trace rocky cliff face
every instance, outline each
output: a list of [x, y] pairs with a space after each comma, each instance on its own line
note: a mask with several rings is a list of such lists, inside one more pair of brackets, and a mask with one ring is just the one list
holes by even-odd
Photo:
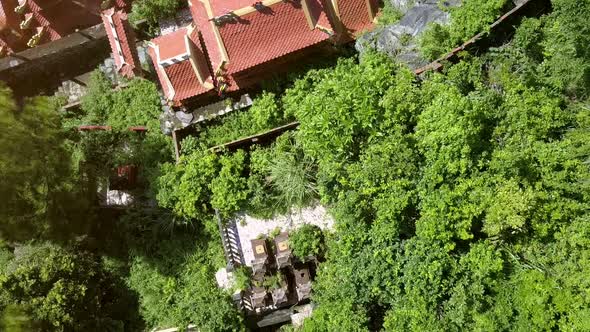
[[451, 7], [460, 5], [460, 0], [452, 0], [441, 2], [437, 0], [385, 0], [390, 2], [392, 6], [400, 11], [403, 15], [399, 22], [394, 24], [379, 28], [358, 38], [355, 46], [359, 53], [365, 52], [369, 49], [374, 49], [387, 54], [398, 61], [406, 63], [413, 69], [426, 65], [429, 62], [421, 56], [418, 49], [418, 38], [431, 23], [448, 24], [450, 16], [446, 9]]

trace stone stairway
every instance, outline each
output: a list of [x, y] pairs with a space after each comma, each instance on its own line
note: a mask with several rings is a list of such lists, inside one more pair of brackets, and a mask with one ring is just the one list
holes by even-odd
[[225, 228], [229, 247], [230, 247], [231, 259], [238, 265], [245, 265], [245, 263], [242, 252], [240, 242], [239, 236], [236, 225], [235, 221], [232, 221], [227, 224]]
[[234, 303], [238, 309], [243, 310], [241, 311], [251, 312], [255, 311], [255, 310], [252, 305], [250, 297], [250, 292], [248, 291], [242, 291], [244, 292], [237, 293], [233, 295], [233, 299]]
[[226, 259], [228, 263], [228, 271], [232, 271], [236, 268], [240, 266], [245, 264], [242, 252], [240, 245], [239, 235], [237, 229], [236, 224], [234, 220], [228, 221], [225, 223], [222, 222], [218, 212], [216, 210], [216, 215]]

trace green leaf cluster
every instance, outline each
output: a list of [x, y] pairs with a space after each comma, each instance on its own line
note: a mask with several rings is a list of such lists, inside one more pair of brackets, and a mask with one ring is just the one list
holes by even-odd
[[73, 125], [108, 125], [117, 130], [126, 130], [130, 127], [145, 126], [150, 130], [155, 132], [159, 131], [159, 116], [161, 112], [160, 96], [154, 83], [142, 78], [135, 78], [125, 83], [115, 90], [110, 81], [102, 71], [96, 70], [91, 73], [88, 85], [88, 92], [82, 97], [81, 104], [84, 114], [71, 120]]
[[[104, 330], [115, 331], [130, 331], [143, 327], [139, 316], [130, 309], [137, 306], [136, 300], [124, 285], [122, 279], [105, 268], [99, 257], [83, 250], [71, 250], [48, 244], [37, 244], [18, 247], [14, 257], [0, 275], [0, 311], [4, 311], [5, 323], [14, 326], [27, 326], [34, 331]], [[13, 317], [12, 324], [7, 318]]]
[[271, 129], [287, 123], [291, 119], [285, 115], [280, 101], [273, 92], [264, 91], [256, 98], [255, 98], [252, 105], [247, 112], [241, 111], [236, 111], [218, 120], [208, 123], [205, 129], [198, 134], [198, 141], [209, 147], [215, 146], [241, 138], [257, 134]]
[[448, 52], [464, 42], [478, 33], [482, 32], [504, 12], [510, 10], [509, 6], [512, 5], [509, 0], [463, 0], [460, 6], [449, 8], [451, 20], [449, 25], [442, 25], [438, 23], [432, 23], [420, 38], [420, 49], [423, 55], [427, 58], [433, 60]]
[[[74, 130], [81, 125], [105, 125], [113, 128], [109, 131], [95, 131], [76, 133], [71, 133], [69, 138], [82, 178], [88, 178], [91, 184], [107, 177], [116, 166], [133, 165], [140, 166], [140, 184], [151, 189], [150, 196], [155, 196], [156, 180], [159, 175], [159, 164], [172, 160], [172, 151], [169, 138], [161, 133], [159, 118], [161, 111], [160, 95], [154, 83], [142, 78], [135, 78], [115, 88], [105, 74], [98, 69], [91, 73], [87, 94], [81, 99], [81, 112], [63, 115], [64, 127]], [[147, 127], [147, 134], [131, 132], [130, 127]]]
[[[132, 124], [154, 128], [160, 101], [151, 82], [131, 81], [127, 89], [111, 91], [109, 83], [97, 75], [84, 102], [82, 115], [64, 119], [71, 126], [82, 124], [110, 124], [116, 130], [95, 135], [63, 134], [60, 122], [44, 99], [35, 99], [20, 112], [7, 93], [0, 98], [2, 124], [6, 124], [0, 168], [8, 180], [2, 190], [6, 214], [1, 237], [20, 226], [62, 213], [65, 205], [57, 204], [73, 186], [68, 178], [72, 168], [90, 189], [109, 167], [139, 160], [153, 168], [153, 189], [162, 210], [126, 214], [109, 234], [107, 224], [96, 226], [91, 236], [79, 240], [89, 247], [100, 247], [90, 254], [86, 248], [43, 246], [33, 249], [9, 242], [0, 248], [0, 326], [17, 329], [70, 330], [82, 327], [92, 330], [134, 330], [138, 311], [148, 328], [196, 325], [203, 331], [244, 330], [243, 323], [228, 294], [216, 288], [214, 270], [223, 263], [214, 215], [216, 209], [225, 220], [239, 211], [268, 216], [319, 201], [328, 207], [336, 222], [334, 233], [324, 238], [317, 229], [303, 228], [290, 236], [296, 256], [323, 255], [314, 283], [313, 300], [319, 306], [302, 329], [308, 331], [552, 330], [581, 331], [590, 329], [588, 288], [590, 173], [590, 105], [588, 85], [590, 5], [575, 0], [554, 0], [552, 13], [536, 19], [525, 19], [512, 40], [505, 45], [426, 76], [421, 82], [406, 68], [378, 54], [340, 60], [335, 67], [311, 70], [282, 94], [266, 92], [259, 96], [249, 111], [235, 113], [210, 123], [194, 138], [186, 139], [180, 162], [157, 164], [170, 155], [156, 134], [135, 142], [123, 132]], [[454, 13], [452, 25], [439, 31], [444, 40], [461, 40], [487, 24], [503, 9], [505, 1], [467, 1]], [[207, 148], [259, 132], [293, 120], [301, 122], [297, 132], [282, 135], [272, 145], [215, 154]], [[117, 141], [124, 138], [154, 153], [121, 153]], [[137, 300], [118, 287], [122, 280], [137, 296]], [[29, 156], [18, 152], [21, 145], [32, 151]], [[27, 113], [27, 107], [40, 111], [36, 118]], [[266, 280], [266, 287], [276, 287], [278, 280]], [[62, 151], [72, 151], [73, 163]], [[56, 152], [48, 157], [41, 150]]]
[[[343, 325], [352, 330], [527, 330], [585, 330], [589, 324], [584, 317], [589, 303], [585, 295], [587, 249], [583, 240], [587, 225], [590, 191], [588, 129], [589, 95], [577, 68], [561, 68], [559, 73], [551, 71], [557, 61], [548, 50], [549, 39], [558, 48], [580, 39], [585, 27], [560, 40], [551, 37], [558, 25], [580, 23], [590, 6], [574, 1], [554, 1], [556, 11], [539, 19], [525, 20], [512, 42], [477, 58], [468, 58], [438, 74], [431, 74], [419, 85], [410, 73], [376, 54], [361, 59], [341, 61], [334, 70], [312, 71], [283, 95], [284, 108], [302, 122], [294, 140], [317, 166], [316, 180], [321, 201], [329, 206], [336, 221], [336, 233], [327, 239], [326, 262], [321, 265], [314, 286], [314, 301], [320, 305], [304, 329], [336, 331]], [[587, 45], [568, 55], [573, 61], [585, 65]]]
[[302, 207], [311, 202], [317, 195], [315, 188], [315, 166], [295, 143], [291, 134], [283, 134], [272, 146], [254, 147], [249, 151], [240, 150], [215, 154], [207, 149], [212, 145], [224, 143], [240, 137], [272, 128], [287, 121], [280, 104], [273, 94], [264, 92], [255, 101], [249, 112], [233, 113], [221, 123], [211, 123], [196, 136], [187, 137], [182, 143], [184, 153], [177, 164], [166, 164], [161, 167], [158, 182], [157, 196], [160, 206], [172, 209], [180, 221], [184, 222], [208, 220], [216, 209], [224, 219], [244, 209], [255, 216], [270, 217], [276, 213], [285, 212], [292, 207]]
[[178, 0], [139, 0], [133, 2], [131, 12], [129, 18], [131, 23], [135, 25], [141, 20], [145, 20], [150, 28], [151, 32], [157, 32], [159, 20], [174, 16], [178, 10], [182, 7], [183, 3]]
[[323, 256], [325, 249], [324, 236], [321, 230], [316, 226], [307, 224], [302, 226], [295, 231], [289, 234], [289, 244], [292, 251], [295, 256], [304, 259], [310, 256], [319, 257]]
[[131, 289], [139, 293], [140, 311], [141, 315], [149, 328], [162, 328], [175, 327], [185, 328], [191, 324], [195, 324], [201, 331], [240, 331], [244, 330], [241, 316], [231, 300], [230, 295], [222, 291], [215, 282], [215, 267], [212, 263], [210, 246], [221, 246], [218, 242], [208, 240], [208, 235], [179, 229], [178, 231], [170, 234], [160, 233], [158, 237], [159, 244], [150, 249], [149, 255], [145, 255], [135, 251], [130, 263], [130, 269], [127, 283]]
[[63, 128], [58, 110], [49, 98], [43, 97], [27, 98], [18, 106], [14, 101], [10, 89], [0, 85], [0, 169], [0, 219], [0, 238], [12, 241], [20, 241], [33, 238], [59, 238], [83, 229], [75, 219], [89, 208], [90, 200], [87, 190], [77, 176], [71, 149], [67, 140], [67, 133]]

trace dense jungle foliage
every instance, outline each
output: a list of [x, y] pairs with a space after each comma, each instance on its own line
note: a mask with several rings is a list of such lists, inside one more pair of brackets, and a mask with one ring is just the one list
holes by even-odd
[[[588, 330], [587, 267], [585, 261], [590, 253], [587, 241], [590, 147], [587, 142], [589, 125], [588, 26], [583, 22], [590, 17], [590, 5], [572, 1], [554, 1], [554, 13], [541, 18], [525, 20], [510, 43], [479, 57], [466, 57], [462, 62], [419, 83], [409, 70], [374, 53], [357, 61], [344, 59], [333, 69], [312, 71], [264, 109], [285, 120], [258, 127], [251, 112], [237, 115], [222, 124], [205, 130], [195, 141], [205, 143], [201, 149], [188, 151], [179, 165], [169, 167], [170, 181], [161, 182], [160, 201], [183, 217], [197, 220], [204, 218], [215, 208], [230, 214], [239, 210], [260, 211], [255, 201], [277, 202], [283, 191], [309, 186], [308, 194], [330, 208], [337, 221], [337, 232], [328, 237], [327, 259], [314, 286], [314, 299], [320, 306], [304, 329], [309, 331], [404, 330], [552, 330]], [[204, 148], [223, 142], [209, 137], [255, 127], [248, 134], [294, 119], [302, 122], [296, 133], [283, 135], [272, 147], [215, 155]], [[272, 180], [271, 166], [285, 153], [301, 174], [297, 183], [283, 186]], [[266, 160], [259, 155], [275, 155]]]
[[[198, 324], [203, 331], [242, 330], [241, 318], [227, 294], [223, 293], [215, 284], [214, 271], [225, 264], [218, 233], [209, 233], [200, 227], [169, 227], [175, 218], [168, 211], [154, 207], [155, 194], [149, 188], [159, 174], [159, 163], [173, 160], [170, 138], [161, 134], [159, 129], [160, 99], [154, 84], [142, 79], [130, 80], [125, 88], [113, 90], [110, 81], [99, 71], [92, 76], [87, 95], [83, 98], [80, 112], [68, 113], [58, 112], [59, 101], [41, 97], [27, 100], [20, 110], [7, 88], [0, 89], [2, 132], [0, 139], [5, 145], [1, 151], [2, 197], [2, 222], [0, 228], [0, 331], [138, 331], [154, 327], [186, 326], [190, 323]], [[116, 166], [141, 165], [135, 204], [118, 213], [97, 206], [96, 191], [105, 185]], [[109, 125], [112, 131], [76, 131], [79, 125]], [[148, 133], [137, 133], [127, 129], [133, 126], [146, 126]]]
[[[335, 67], [311, 70], [283, 92], [273, 90], [260, 94], [249, 111], [237, 111], [202, 128], [197, 136], [183, 140], [181, 161], [173, 163], [169, 140], [156, 129], [159, 101], [154, 84], [143, 80], [131, 81], [127, 89], [111, 91], [108, 81], [97, 73], [80, 114], [63, 116], [47, 97], [15, 103], [7, 89], [0, 90], [0, 173], [1, 213], [0, 234], [0, 328], [12, 331], [70, 331], [85, 330], [128, 331], [195, 324], [203, 331], [244, 331], [244, 322], [227, 295], [216, 287], [213, 273], [224, 264], [214, 213], [216, 209], [224, 219], [241, 210], [264, 218], [312, 204], [324, 204], [336, 220], [336, 231], [319, 235], [315, 230], [303, 230], [293, 240], [300, 255], [323, 255], [312, 296], [317, 308], [301, 329], [305, 331], [398, 331], [465, 330], [496, 331], [590, 330], [590, 140], [590, 2], [571, 0], [554, 0], [551, 14], [524, 20], [508, 44], [477, 56], [465, 55], [461, 62], [418, 80], [408, 68], [376, 53], [341, 59]], [[112, 216], [93, 206], [96, 187], [114, 167], [131, 163], [141, 165], [142, 202], [149, 202]], [[274, 143], [245, 150], [210, 152], [210, 147], [296, 120], [300, 127], [279, 137]], [[447, 34], [459, 40], [481, 28], [454, 17]], [[464, 0], [465, 10], [483, 11], [473, 17], [490, 17], [503, 7], [505, 2], [486, 2], [490, 6], [474, 7]], [[108, 124], [114, 130], [102, 132], [78, 132], [70, 128], [83, 124]], [[139, 136], [126, 129], [137, 124], [155, 128]]]
[[174, 15], [179, 9], [183, 7], [183, 2], [178, 0], [137, 0], [132, 2], [132, 9], [129, 18], [131, 23], [137, 26], [139, 22], [143, 20], [147, 23], [149, 32], [154, 33], [159, 29], [158, 24], [160, 20], [169, 18], [174, 16]]
[[480, 32], [486, 32], [490, 24], [496, 20], [503, 12], [507, 12], [513, 5], [512, 1], [508, 0], [473, 0], [469, 1], [462, 1], [459, 6], [451, 6], [448, 10], [450, 13], [450, 23], [447, 25], [442, 25], [438, 23], [432, 23], [420, 38], [420, 46], [422, 54], [428, 59], [434, 60], [441, 56]]

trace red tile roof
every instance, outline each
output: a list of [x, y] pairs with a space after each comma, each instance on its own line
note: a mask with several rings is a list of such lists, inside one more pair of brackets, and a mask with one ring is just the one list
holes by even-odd
[[232, 11], [246, 7], [254, 5], [258, 0], [208, 0], [210, 1], [214, 17], [215, 16], [220, 16]]
[[201, 77], [207, 82], [213, 86], [213, 82], [211, 73], [207, 59], [207, 55], [204, 50], [201, 40], [199, 31], [197, 29], [193, 29], [189, 36], [188, 36], [191, 42], [190, 46], [192, 47], [193, 59], [198, 70], [202, 76]]
[[[38, 44], [59, 39], [74, 32], [78, 29], [83, 29], [100, 23], [101, 19], [99, 13], [102, 0], [59, 1], [49, 0], [25, 0], [27, 5], [21, 14], [15, 13], [15, 8], [19, 5], [17, 0], [0, 0], [0, 46], [5, 46], [11, 51], [18, 52], [27, 48], [27, 43], [32, 35], [43, 29], [43, 35]], [[131, 0], [114, 0], [114, 8], [129, 10]], [[29, 16], [33, 18], [30, 24], [24, 31], [20, 29], [20, 22]], [[14, 30], [17, 34], [9, 32]]]
[[[182, 100], [211, 91], [212, 86], [206, 87], [201, 84], [189, 59], [186, 59], [164, 67], [158, 65], [158, 57], [155, 48], [158, 48], [160, 55], [160, 61], [165, 60], [162, 56], [162, 52], [169, 59], [187, 53], [185, 39], [188, 29], [183, 28], [171, 33], [157, 38], [151, 41], [156, 47], [150, 47], [149, 52], [157, 72], [165, 96], [173, 101], [175, 105], [179, 105]], [[196, 65], [202, 69], [206, 69], [205, 76], [208, 76], [208, 83], [212, 84], [208, 70], [200, 43], [195, 43], [196, 49]], [[194, 41], [198, 39], [198, 32], [194, 31], [189, 38]], [[171, 82], [172, 90], [168, 84], [168, 80]]]
[[177, 30], [168, 34], [158, 37], [152, 40], [153, 43], [159, 45], [159, 55], [161, 61], [173, 58], [178, 56], [187, 52], [184, 37], [188, 31], [186, 27]]
[[0, 31], [5, 29], [7, 26], [7, 22], [8, 18], [7, 17], [7, 12], [10, 13], [10, 10], [5, 10], [6, 5], [5, 5], [3, 1], [0, 1]]
[[373, 26], [372, 18], [370, 18], [366, 0], [338, 0], [338, 8], [341, 22], [349, 32], [354, 35], [363, 31], [364, 30], [370, 30]]
[[14, 12], [14, 9], [18, 4], [16, 0], [0, 0], [0, 47], [2, 47], [2, 53], [0, 53], [0, 57], [6, 54], [21, 50], [26, 48], [26, 43], [31, 34], [21, 30], [19, 26], [20, 20], [20, 15]]
[[169, 97], [172, 91], [170, 89], [167, 83], [167, 76], [165, 72], [158, 65], [157, 54], [156, 56], [155, 48], [151, 47], [148, 48], [148, 53], [150, 57], [151, 58], [159, 80], [161, 84], [161, 87], [165, 96]]
[[316, 25], [329, 29], [334, 30], [328, 18], [326, 9], [325, 11], [320, 0], [307, 0], [310, 7], [310, 14], [315, 21], [316, 19]]
[[229, 63], [227, 67], [228, 73], [236, 73], [271, 60], [329, 39], [330, 35], [318, 29], [311, 30], [299, 1], [280, 2], [263, 10], [244, 15], [238, 18], [237, 22], [224, 23], [219, 29], [229, 57]]
[[195, 73], [190, 61], [186, 60], [165, 68], [165, 70], [175, 90], [174, 101], [180, 101], [204, 93], [210, 90], [201, 85]]
[[[316, 28], [311, 29], [300, 0], [267, 1], [268, 6], [255, 9], [256, 0], [188, 0], [194, 24], [200, 32], [200, 38], [196, 35], [189, 36], [199, 50], [192, 52], [200, 54], [196, 67], [205, 69], [210, 76], [209, 69], [217, 70], [227, 59], [223, 77], [216, 78], [216, 90], [234, 91], [255, 83], [257, 77], [272, 69], [263, 66], [266, 62], [281, 66], [281, 59], [297, 59], [286, 56], [290, 54], [295, 55], [318, 44], [329, 40], [334, 31], [330, 20], [340, 20], [349, 33], [353, 34], [372, 27], [373, 23], [368, 10], [366, 0], [337, 0], [340, 17], [329, 19], [323, 3], [331, 0], [307, 0], [311, 19]], [[177, 59], [178, 62], [165, 68], [158, 68], [158, 75], [165, 93], [177, 104], [184, 98], [189, 98], [212, 90], [201, 85], [188, 60]], [[154, 43], [160, 45], [160, 60], [173, 57], [178, 54], [184, 54], [185, 43], [180, 34], [186, 34], [186, 29], [182, 29], [167, 35], [154, 39]], [[219, 17], [235, 11], [233, 18], [229, 17], [219, 22]], [[150, 54], [157, 67], [157, 54], [151, 49]], [[169, 87], [168, 78], [173, 88]], [[367, 0], [373, 3], [377, 0]]]
[[120, 10], [115, 11], [113, 7], [103, 12], [102, 18], [112, 51], [114, 60], [118, 70], [123, 76], [132, 77], [141, 73], [141, 67], [135, 42], [135, 34], [127, 19], [127, 15], [124, 11]]
[[131, 4], [132, 0], [115, 0], [114, 2], [115, 8], [124, 10], [127, 12], [129, 12], [131, 8]]
[[56, 4], [44, 5], [43, 1], [35, 0], [27, 0], [29, 11], [32, 12], [35, 20], [35, 26], [45, 26], [49, 39], [53, 41], [58, 39], [73, 32], [78, 28], [84, 28], [101, 23], [101, 17], [96, 14], [100, 12], [100, 1], [87, 1], [86, 7], [82, 7], [69, 1], [62, 1]]
[[14, 9], [18, 4], [17, 0], [0, 0], [0, 32], [7, 28], [12, 27], [17, 25], [19, 20], [18, 14], [14, 12]]
[[[27, 47], [26, 45], [32, 35], [43, 29], [43, 35], [37, 45], [48, 41], [54, 41], [74, 32], [77, 29], [82, 29], [101, 23], [100, 17], [97, 13], [99, 12], [101, 0], [65, 1], [25, 0], [27, 5], [22, 12], [18, 14], [14, 12], [19, 2], [12, 0], [0, 0], [0, 31], [7, 30], [0, 34], [0, 44], [6, 45], [12, 51], [17, 52], [21, 51]], [[28, 17], [32, 17], [29, 26], [24, 29], [20, 29], [20, 22]], [[20, 37], [14, 34], [10, 34], [8, 30], [13, 30], [20, 34]], [[116, 0], [120, 2], [125, 0]]]
[[190, 8], [193, 20], [200, 31], [208, 54], [211, 67], [215, 70], [222, 64], [222, 58], [221, 51], [214, 34], [214, 28], [213, 24], [209, 19], [204, 4], [199, 0], [189, 0]]

